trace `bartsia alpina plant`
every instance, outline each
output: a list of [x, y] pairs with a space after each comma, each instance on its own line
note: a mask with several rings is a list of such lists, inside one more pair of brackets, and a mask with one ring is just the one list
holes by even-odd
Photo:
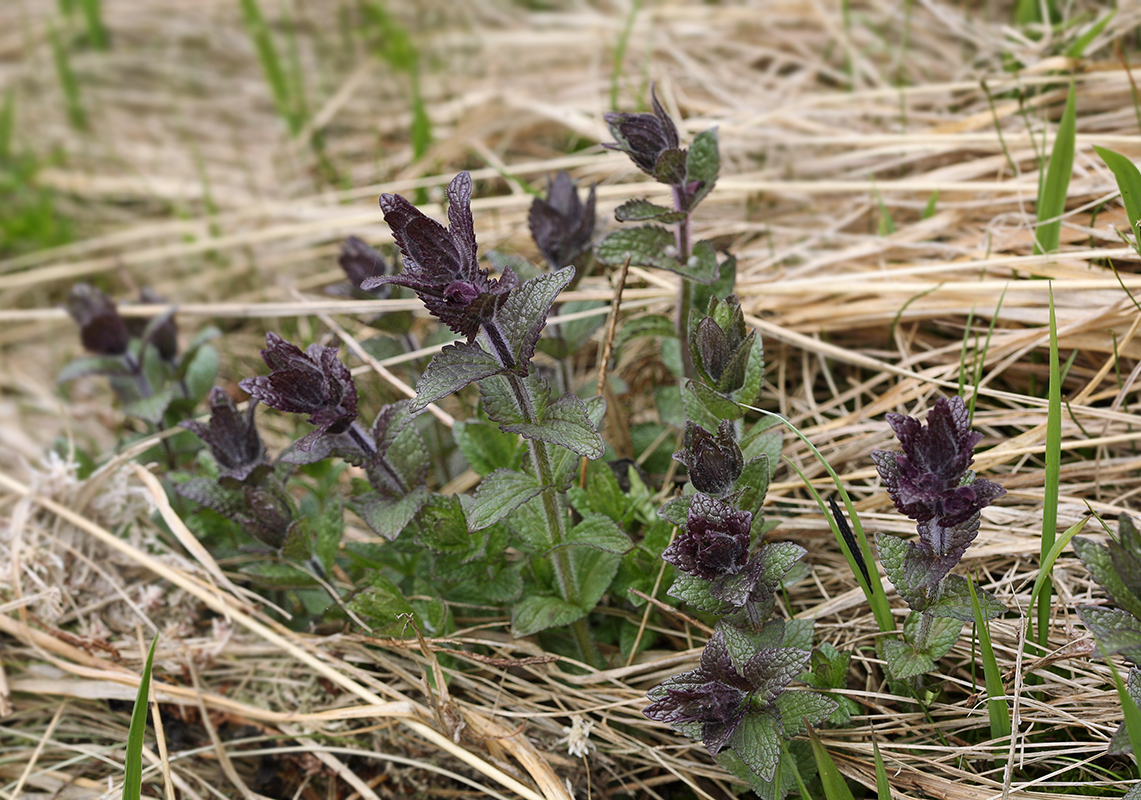
[[[936, 660], [946, 654], [957, 640], [963, 623], [975, 619], [966, 578], [950, 574], [978, 533], [981, 510], [1006, 492], [993, 481], [976, 477], [969, 467], [973, 461], [974, 449], [983, 436], [971, 430], [969, 413], [961, 397], [938, 398], [925, 424], [911, 417], [893, 413], [886, 416], [904, 452], [874, 451], [871, 455], [891, 499], [901, 513], [916, 521], [919, 540], [913, 543], [881, 532], [876, 538], [881, 562], [898, 592], [913, 611], [904, 627], [904, 641], [885, 641], [885, 653], [891, 673], [897, 679], [914, 678], [932, 669]], [[1004, 614], [1006, 608], [990, 593], [978, 588], [978, 599], [986, 620]]]
[[591, 246], [595, 225], [595, 187], [591, 187], [585, 202], [580, 198], [574, 180], [564, 171], [560, 171], [548, 183], [547, 198], [537, 197], [532, 201], [529, 213], [529, 226], [534, 241], [551, 269], [556, 270], [568, 265], [577, 264]]

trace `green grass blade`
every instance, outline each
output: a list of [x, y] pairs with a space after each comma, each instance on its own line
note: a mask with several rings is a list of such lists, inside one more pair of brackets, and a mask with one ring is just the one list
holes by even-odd
[[[793, 774], [802, 800], [814, 800], [803, 780], [799, 770], [796, 766], [793, 766]], [[796, 761], [789, 750], [787, 741], [782, 740], [781, 744], [782, 752], [784, 757], [781, 761], [778, 767], [778, 775], [781, 768], [786, 764], [796, 765]], [[774, 778], [774, 785], [781, 786], [781, 781]]]
[[1049, 366], [1048, 411], [1046, 431], [1044, 483], [1044, 498], [1040, 560], [1045, 576], [1039, 575], [1042, 584], [1037, 607], [1037, 643], [1045, 649], [1048, 637], [1052, 589], [1052, 582], [1045, 567], [1047, 557], [1054, 546], [1056, 537], [1059, 494], [1061, 451], [1061, 420], [1062, 416], [1061, 387], [1055, 307], [1051, 284], [1049, 295], [1049, 331], [1050, 343]]
[[1004, 302], [1006, 292], [1009, 284], [1006, 284], [1001, 294], [994, 313], [991, 317], [987, 335], [980, 353], [976, 355], [975, 371], [970, 398], [968, 402], [968, 409], [969, 417], [973, 420], [978, 393], [978, 388], [982, 380], [982, 375], [990, 345], [998, 317]]
[[968, 584], [976, 628], [979, 639], [987, 693], [987, 702], [992, 741], [1011, 736], [1011, 720], [1010, 711], [1005, 699], [1005, 689], [994, 652], [989, 631], [989, 620], [984, 618], [978, 600], [974, 580], [968, 580]]
[[1138, 241], [1138, 223], [1141, 218], [1141, 170], [1128, 158], [1112, 150], [1096, 146], [1095, 150], [1113, 174], [1120, 191], [1133, 237], [1133, 247], [1141, 253], [1141, 245]]
[[77, 130], [88, 130], [88, 119], [82, 103], [80, 86], [76, 75], [71, 65], [69, 52], [61, 40], [57, 31], [52, 26], [49, 30], [49, 38], [57, 73], [65, 103], [65, 107], [69, 123]]
[[812, 727], [808, 727], [808, 732], [813, 752], [817, 765], [821, 782], [827, 800], [854, 800], [852, 793], [827, 750]]
[[1104, 29], [1116, 14], [1117, 9], [1111, 9], [1107, 14], [1097, 21], [1069, 47], [1065, 50], [1064, 55], [1070, 58], [1079, 59], [1084, 57], [1085, 50], [1089, 45]]
[[242, 13], [248, 31], [253, 41], [275, 104], [279, 114], [287, 124], [291, 134], [295, 134], [300, 130], [301, 124], [300, 118], [292, 112], [292, 102], [289, 83], [272, 39], [269, 27], [256, 0], [241, 0]]
[[631, 5], [615, 48], [612, 63], [610, 83], [610, 111], [618, 111], [619, 79], [623, 71], [623, 63], [637, 16], [641, 8], [641, 0], [635, 0]]
[[109, 49], [109, 41], [106, 29], [103, 21], [101, 0], [80, 0], [80, 5], [87, 31], [88, 42], [94, 50], [105, 51]]
[[883, 759], [878, 747], [878, 743], [873, 739], [873, 751], [876, 775], [877, 793], [877, 800], [892, 800], [891, 788]]
[[815, 446], [791, 423], [778, 414], [752, 406], [741, 404], [746, 408], [776, 419], [789, 428], [800, 440], [806, 444], [831, 477], [844, 503], [860, 553], [874, 578], [869, 584], [864, 578], [854, 555], [850, 550], [827, 506], [803, 473], [793, 464], [789, 463], [802, 479], [825, 515], [856, 579], [868, 600], [872, 611], [882, 632], [895, 632], [895, 625], [887, 598], [877, 574], [873, 568], [876, 562], [851, 499], [838, 475]]
[[1040, 593], [1047, 582], [1053, 565], [1057, 559], [1069, 544], [1071, 539], [1083, 529], [1089, 518], [1085, 517], [1067, 530], [1053, 545], [1050, 550], [1042, 560], [1039, 572], [1034, 584], [1029, 606], [1034, 608]]
[[140, 800], [142, 779], [142, 751], [146, 728], [153, 660], [158, 638], [153, 640], [146, 659], [130, 723], [125, 761], [122, 800]]
[[1035, 239], [1035, 254], [1054, 253], [1059, 248], [1061, 217], [1064, 212], [1073, 167], [1076, 131], [1076, 96], [1075, 87], [1071, 84], [1062, 118], [1059, 124], [1040, 194], [1037, 212], [1038, 226]]

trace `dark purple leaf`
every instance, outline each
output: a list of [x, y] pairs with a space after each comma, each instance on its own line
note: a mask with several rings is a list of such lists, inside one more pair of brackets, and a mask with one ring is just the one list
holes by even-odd
[[693, 496], [688, 513], [686, 528], [663, 553], [662, 558], [687, 573], [710, 580], [740, 572], [746, 566], [751, 539], [750, 532], [752, 515], [704, 494], [698, 493]]
[[487, 270], [479, 268], [476, 253], [477, 248], [470, 207], [472, 184], [469, 173], [461, 172], [448, 187], [450, 229], [429, 218], [400, 195], [384, 194], [380, 196], [380, 206], [392, 230], [394, 239], [404, 256], [404, 271], [399, 275], [368, 278], [361, 283], [361, 290], [371, 290], [388, 282], [412, 289], [431, 313], [458, 334], [474, 339], [484, 321], [489, 320], [506, 299], [507, 293], [519, 283], [515, 273], [508, 270], [497, 280], [489, 279]]
[[[638, 167], [648, 174], [657, 177], [656, 173], [661, 156], [668, 151], [678, 151], [680, 142], [677, 127], [656, 98], [656, 89], [652, 89], [652, 114], [613, 112], [605, 114], [604, 118], [612, 135], [617, 141], [613, 143], [602, 143], [605, 148], [625, 152]], [[678, 169], [662, 170], [669, 173], [666, 183], [676, 184], [680, 180], [672, 175]], [[685, 167], [684, 151], [681, 151], [680, 170], [680, 179], [684, 181]]]
[[722, 497], [731, 492], [744, 467], [743, 454], [736, 441], [733, 423], [727, 420], [721, 422], [716, 435], [690, 421], [686, 423], [683, 448], [674, 454], [675, 459], [688, 468], [690, 480], [698, 491], [717, 497]]
[[584, 205], [578, 195], [575, 183], [565, 171], [560, 171], [553, 180], [549, 181], [547, 198], [534, 198], [529, 213], [529, 221], [532, 238], [552, 269], [558, 269], [573, 264], [590, 246], [595, 224], [595, 190], [592, 186]]
[[254, 422], [256, 401], [251, 401], [246, 414], [240, 415], [228, 394], [220, 387], [213, 387], [209, 397], [211, 412], [210, 422], [206, 424], [193, 420], [181, 422], [181, 426], [192, 432], [207, 444], [222, 470], [221, 474], [242, 481], [259, 465], [265, 462], [265, 450]]
[[300, 440], [296, 445], [303, 450], [309, 449], [318, 436], [347, 432], [357, 416], [357, 391], [350, 372], [339, 359], [337, 349], [313, 344], [304, 352], [272, 332], [266, 334], [267, 349], [261, 351], [262, 357], [272, 370], [271, 375], [244, 379], [238, 383], [244, 391], [273, 408], [291, 413], [308, 414], [310, 423], [318, 429]]

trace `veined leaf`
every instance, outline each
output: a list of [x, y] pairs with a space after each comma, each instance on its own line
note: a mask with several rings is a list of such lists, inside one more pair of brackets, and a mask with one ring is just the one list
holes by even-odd
[[456, 342], [445, 347], [431, 361], [417, 384], [417, 396], [411, 401], [410, 410], [414, 413], [421, 411], [430, 404], [472, 383], [503, 371], [504, 367], [490, 354], [474, 343]]
[[468, 512], [468, 525], [471, 530], [477, 531], [487, 527], [502, 519], [509, 513], [539, 494], [544, 488], [535, 477], [525, 473], [512, 470], [500, 469], [492, 473], [483, 480], [477, 490], [471, 507]]
[[615, 217], [619, 222], [640, 221], [652, 221], [667, 225], [682, 221], [689, 215], [685, 212], [654, 204], [645, 199], [637, 198], [622, 203], [615, 211]]

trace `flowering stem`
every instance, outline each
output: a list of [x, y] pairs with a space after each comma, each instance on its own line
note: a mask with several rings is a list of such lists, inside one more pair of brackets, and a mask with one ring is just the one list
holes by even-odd
[[[528, 439], [528, 448], [535, 473], [543, 489], [540, 495], [546, 520], [548, 535], [553, 548], [552, 563], [561, 596], [567, 603], [577, 606], [581, 604], [577, 580], [570, 557], [569, 548], [563, 546], [567, 538], [565, 514], [560, 513], [550, 456], [545, 442], [537, 439]], [[536, 409], [536, 405], [524, 380], [513, 373], [507, 373], [507, 378], [515, 396], [516, 402], [526, 421], [532, 424], [541, 424]], [[601, 666], [601, 658], [584, 619], [579, 619], [573, 626], [585, 659], [593, 666]]]
[[[680, 346], [684, 377], [693, 378], [696, 374], [690, 352], [688, 322], [692, 305], [693, 285], [689, 278], [681, 276], [679, 288], [675, 326]], [[682, 187], [672, 186], [675, 208], [680, 211], [686, 211], [686, 217], [676, 225], [676, 236], [677, 262], [684, 267], [688, 262], [690, 255], [690, 217], [684, 206]]]

